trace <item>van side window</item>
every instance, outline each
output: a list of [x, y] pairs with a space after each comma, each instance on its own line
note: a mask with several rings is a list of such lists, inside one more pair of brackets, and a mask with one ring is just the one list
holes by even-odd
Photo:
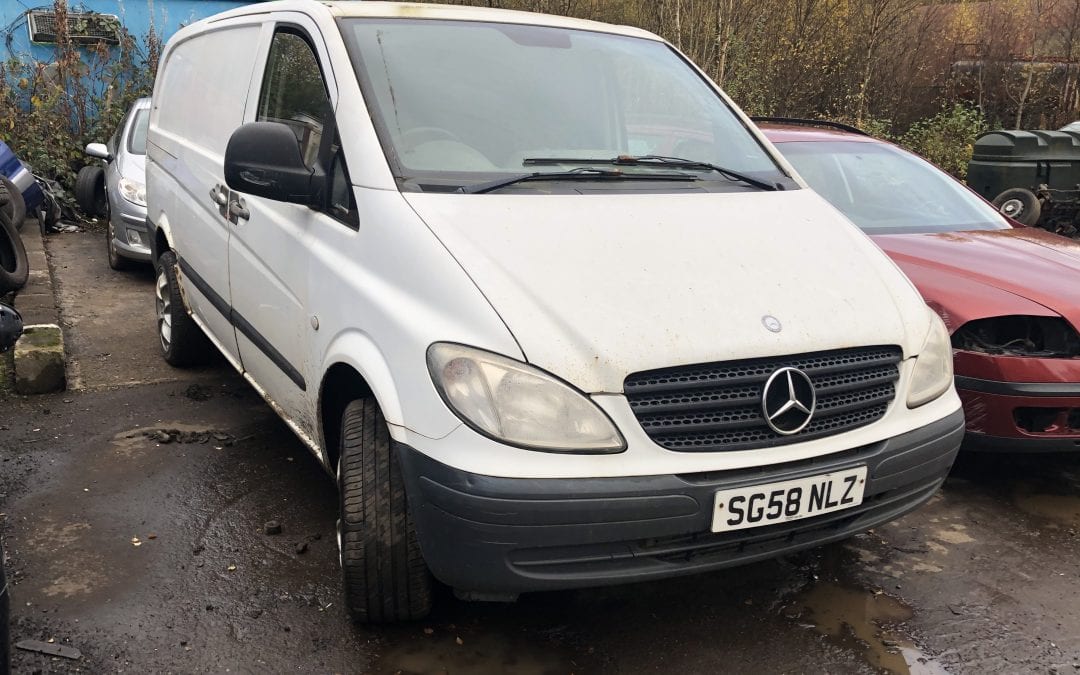
[[[287, 29], [277, 31], [272, 40], [259, 98], [257, 121], [270, 121], [283, 123], [290, 127], [296, 136], [305, 162], [309, 167], [314, 167], [318, 161], [325, 122], [332, 107], [317, 56], [308, 41], [300, 35]], [[331, 179], [329, 214], [351, 226], [356, 227], [356, 211], [352, 196], [351, 185], [336, 131], [330, 151], [329, 166], [324, 167]]]

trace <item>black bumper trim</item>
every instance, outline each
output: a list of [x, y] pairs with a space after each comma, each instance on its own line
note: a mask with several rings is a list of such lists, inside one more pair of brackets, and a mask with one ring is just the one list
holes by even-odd
[[1050, 435], [1038, 438], [1001, 437], [972, 432], [967, 432], [961, 448], [966, 452], [1031, 454], [1048, 453], [1075, 453], [1080, 452], [1080, 438], [1063, 438]]
[[1008, 382], [976, 378], [958, 375], [954, 378], [957, 389], [993, 394], [1023, 397], [1080, 397], [1080, 383], [1044, 383]]
[[[919, 506], [938, 489], [950, 469], [964, 434], [964, 415], [959, 411], [930, 425], [884, 441], [803, 462], [764, 467], [760, 470], [611, 478], [553, 479], [507, 479], [467, 473], [437, 462], [404, 444], [395, 445], [407, 484], [410, 505], [424, 557], [437, 579], [463, 591], [511, 593], [602, 585], [654, 579], [751, 562], [842, 539], [895, 518]], [[788, 480], [862, 465], [869, 469], [863, 504], [859, 507], [787, 523], [726, 533], [711, 533], [713, 495], [717, 490]]]

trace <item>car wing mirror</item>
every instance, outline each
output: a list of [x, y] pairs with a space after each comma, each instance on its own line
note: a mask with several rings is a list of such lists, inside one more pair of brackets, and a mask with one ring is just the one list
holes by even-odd
[[17, 310], [3, 303], [0, 303], [0, 353], [7, 351], [13, 347], [22, 333], [23, 329], [23, 321], [21, 316]]
[[284, 123], [263, 121], [247, 123], [236, 130], [229, 139], [224, 158], [224, 176], [229, 189], [277, 201], [309, 205], [321, 205], [325, 181], [324, 172], [306, 166], [295, 132]]
[[85, 146], [84, 151], [86, 155], [104, 160], [111, 163], [113, 157], [104, 143], [90, 143]]

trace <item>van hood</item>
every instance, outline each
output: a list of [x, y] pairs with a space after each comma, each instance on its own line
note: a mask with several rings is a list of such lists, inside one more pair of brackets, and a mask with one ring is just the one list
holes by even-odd
[[[625, 376], [636, 371], [695, 363], [790, 354], [867, 345], [900, 344], [907, 356], [918, 352], [928, 329], [926, 307], [914, 287], [868, 238], [811, 190], [645, 195], [405, 194], [406, 200], [471, 277], [513, 334], [528, 362], [564, 378], [587, 393], [622, 392]], [[763, 325], [767, 314], [778, 319], [783, 329], [774, 334]]]

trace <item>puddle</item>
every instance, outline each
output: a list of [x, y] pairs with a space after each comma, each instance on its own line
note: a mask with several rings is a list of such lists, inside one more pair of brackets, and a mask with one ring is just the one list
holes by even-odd
[[379, 654], [369, 672], [406, 675], [455, 675], [459, 673], [473, 675], [494, 675], [498, 674], [531, 675], [565, 674], [582, 671], [582, 667], [572, 661], [561, 646], [525, 633], [518, 636], [497, 632], [480, 635], [438, 627], [430, 636], [418, 631], [418, 635], [395, 637], [392, 643], [379, 648]]
[[1062, 495], [1034, 493], [1029, 486], [1021, 485], [1014, 491], [1013, 500], [1017, 507], [1029, 514], [1072, 528], [1080, 528], [1080, 496], [1074, 495]]
[[948, 673], [937, 661], [923, 653], [901, 630], [900, 624], [913, 616], [912, 610], [897, 599], [882, 593], [876, 593], [844, 587], [830, 582], [820, 582], [801, 594], [785, 612], [789, 617], [798, 619], [846, 649], [862, 653], [870, 666], [898, 675], [940, 675]]

